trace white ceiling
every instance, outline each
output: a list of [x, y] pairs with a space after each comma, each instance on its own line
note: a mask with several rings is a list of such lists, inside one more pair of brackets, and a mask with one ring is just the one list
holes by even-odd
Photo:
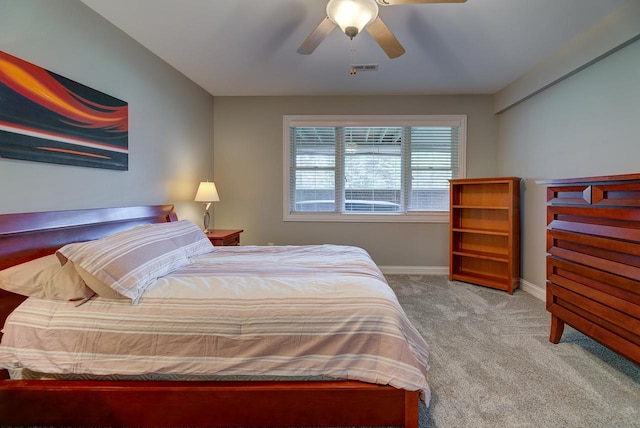
[[[365, 30], [351, 42], [337, 27], [311, 55], [300, 55], [295, 51], [325, 15], [326, 0], [81, 0], [154, 53], [212, 94], [220, 96], [279, 95], [494, 94], [569, 41], [624, 4], [627, 0], [469, 0], [465, 3], [406, 5], [380, 7], [380, 16], [407, 51], [402, 57], [390, 60]], [[356, 64], [378, 64], [379, 71], [349, 75], [352, 54]]]

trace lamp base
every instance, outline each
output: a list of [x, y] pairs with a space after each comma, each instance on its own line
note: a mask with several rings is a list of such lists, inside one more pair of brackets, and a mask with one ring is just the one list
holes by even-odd
[[204, 233], [209, 233], [210, 215], [210, 214], [208, 210], [205, 210], [204, 215]]

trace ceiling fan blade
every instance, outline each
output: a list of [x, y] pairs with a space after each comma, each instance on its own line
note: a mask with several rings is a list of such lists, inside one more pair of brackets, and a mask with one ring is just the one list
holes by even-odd
[[300, 55], [301, 54], [307, 55], [312, 53], [319, 45], [331, 32], [337, 25], [326, 16], [323, 21], [319, 24], [305, 40], [300, 46], [297, 51]]
[[365, 28], [376, 41], [390, 59], [396, 58], [404, 54], [406, 51], [379, 16]]
[[392, 5], [415, 4], [420, 4], [441, 3], [463, 3], [468, 0], [376, 0], [377, 3], [384, 6]]

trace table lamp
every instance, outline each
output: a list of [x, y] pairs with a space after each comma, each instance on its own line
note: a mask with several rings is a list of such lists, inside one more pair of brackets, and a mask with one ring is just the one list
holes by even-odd
[[200, 183], [195, 197], [195, 202], [202, 202], [205, 204], [204, 217], [204, 232], [207, 233], [209, 232], [210, 215], [209, 210], [212, 202], [220, 201], [216, 186], [214, 182], [210, 182], [206, 181]]

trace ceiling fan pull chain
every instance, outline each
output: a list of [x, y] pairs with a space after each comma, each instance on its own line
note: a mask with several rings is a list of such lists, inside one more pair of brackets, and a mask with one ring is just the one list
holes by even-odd
[[356, 63], [354, 59], [354, 54], [355, 50], [354, 46], [354, 42], [353, 38], [351, 38], [349, 44], [350, 42], [350, 65], [349, 74], [352, 75], [356, 75], [357, 71], [355, 65]]

